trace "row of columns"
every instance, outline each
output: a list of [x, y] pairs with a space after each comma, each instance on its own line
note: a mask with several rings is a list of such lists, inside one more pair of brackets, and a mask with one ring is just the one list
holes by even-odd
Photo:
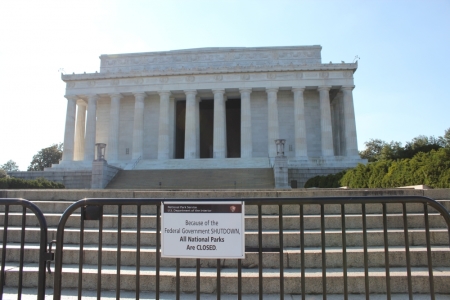
[[[78, 98], [74, 96], [66, 96], [68, 101], [66, 118], [64, 144], [63, 161], [82, 160], [89, 162], [94, 161], [96, 129], [96, 112], [98, 95], [88, 95], [87, 120], [85, 103], [79, 103], [78, 113], [75, 121], [77, 102]], [[188, 159], [198, 158], [200, 151], [199, 100], [196, 90], [186, 90], [185, 152], [183, 158]], [[226, 158], [226, 98], [224, 89], [214, 89], [214, 117], [213, 158]], [[159, 92], [160, 100], [158, 147], [158, 159], [170, 159], [170, 148], [171, 112], [170, 105], [174, 101], [169, 90]], [[307, 157], [307, 145], [304, 96], [305, 87], [293, 87], [294, 101], [295, 157]], [[322, 156], [334, 156], [331, 116], [331, 111], [329, 93], [331, 86], [319, 86]], [[357, 156], [356, 128], [352, 94], [353, 86], [342, 87], [343, 95], [344, 130], [346, 156]], [[250, 88], [244, 88], [239, 90], [241, 95], [241, 158], [247, 158], [252, 157], [252, 136], [250, 95], [252, 91]], [[133, 134], [132, 159], [139, 159], [143, 154], [144, 124], [144, 105], [145, 93], [134, 93], [135, 103]], [[118, 160], [119, 146], [119, 119], [121, 94], [110, 94], [111, 101], [108, 143], [108, 160], [113, 161]], [[268, 150], [271, 157], [276, 156], [276, 146], [273, 140], [280, 139], [277, 98], [278, 88], [267, 88], [268, 114]]]

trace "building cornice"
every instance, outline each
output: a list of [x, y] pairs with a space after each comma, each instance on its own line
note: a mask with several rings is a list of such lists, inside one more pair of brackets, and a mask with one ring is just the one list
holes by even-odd
[[297, 66], [293, 65], [281, 66], [283, 65], [269, 66], [238, 66], [232, 67], [212, 68], [212, 67], [188, 69], [174, 70], [146, 71], [131, 71], [127, 72], [123, 71], [117, 72], [95, 73], [73, 74], [61, 74], [61, 78], [64, 82], [75, 80], [88, 80], [103, 79], [128, 78], [162, 76], [190, 75], [213, 74], [238, 73], [272, 72], [299, 71], [349, 71], [355, 72], [358, 66], [358, 63], [331, 63], [329, 64], [303, 65]]

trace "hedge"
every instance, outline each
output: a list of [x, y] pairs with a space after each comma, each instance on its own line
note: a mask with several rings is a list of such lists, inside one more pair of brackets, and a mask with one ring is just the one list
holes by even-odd
[[423, 184], [435, 188], [450, 188], [450, 148], [442, 148], [437, 150], [432, 150], [426, 153], [420, 152], [410, 159], [386, 160], [382, 160], [365, 164], [359, 164], [354, 168], [336, 174], [332, 174], [324, 176], [317, 176], [310, 179], [305, 183], [305, 188], [311, 187], [326, 188], [336, 188], [342, 186], [346, 186], [350, 188], [391, 188], [403, 186], [419, 185]]
[[33, 180], [29, 180], [11, 177], [4, 178], [0, 178], [0, 189], [64, 189], [65, 187], [63, 184], [51, 181], [44, 178], [38, 178]]
[[446, 148], [442, 148], [438, 150], [433, 150], [427, 153], [420, 152], [410, 159], [380, 161], [372, 163], [366, 165], [360, 164], [356, 167], [347, 171], [340, 181], [341, 186], [347, 186], [351, 188], [388, 188], [424, 184], [434, 188], [450, 188], [450, 149]]
[[341, 187], [339, 182], [344, 175], [346, 171], [342, 171], [340, 172], [335, 174], [331, 174], [323, 176], [316, 176], [311, 178], [307, 180], [304, 186], [306, 188], [310, 188], [314, 187], [319, 188], [337, 188]]

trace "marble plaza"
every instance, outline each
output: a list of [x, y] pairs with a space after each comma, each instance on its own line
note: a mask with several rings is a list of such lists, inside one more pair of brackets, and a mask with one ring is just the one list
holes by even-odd
[[313, 169], [325, 174], [354, 166], [362, 161], [358, 154], [353, 98], [354, 78], [358, 63], [321, 63], [321, 46], [294, 46], [287, 47], [229, 48], [206, 48], [144, 53], [101, 55], [100, 72], [62, 75], [62, 79], [66, 84], [67, 107], [63, 159], [51, 170], [91, 170], [96, 156], [95, 144], [106, 143], [105, 158], [109, 165], [122, 169], [266, 168], [272, 166], [276, 155], [275, 139], [285, 139], [284, 155], [287, 156], [290, 180]]

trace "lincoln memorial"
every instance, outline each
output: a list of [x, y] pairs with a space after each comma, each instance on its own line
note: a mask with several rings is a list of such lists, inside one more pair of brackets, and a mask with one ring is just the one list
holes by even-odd
[[284, 154], [287, 158], [290, 179], [304, 182], [303, 178], [340, 171], [362, 162], [358, 154], [353, 97], [354, 79], [357, 63], [321, 63], [321, 46], [290, 46], [285, 47], [229, 48], [207, 48], [141, 53], [100, 55], [100, 72], [77, 74], [63, 74], [62, 79], [66, 84], [67, 110], [66, 114], [63, 159], [49, 170], [84, 171], [92, 170], [94, 160], [98, 159], [96, 144], [107, 144], [103, 154], [107, 164], [121, 170], [151, 170], [271, 168], [277, 153], [275, 139], [285, 139]]

